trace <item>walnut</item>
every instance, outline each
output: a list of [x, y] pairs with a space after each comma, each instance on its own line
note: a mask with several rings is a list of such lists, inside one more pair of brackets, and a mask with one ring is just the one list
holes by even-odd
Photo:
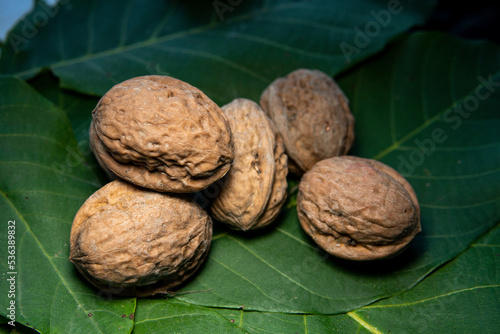
[[82, 275], [98, 288], [118, 295], [133, 296], [146, 296], [164, 292], [180, 284], [190, 277], [200, 266], [207, 255], [212, 236], [212, 221], [208, 214], [196, 204], [182, 195], [166, 194], [140, 188], [121, 180], [116, 180], [109, 183], [94, 193], [82, 206], [74, 218], [70, 239], [70, 259]]
[[370, 260], [384, 258], [399, 252], [421, 231], [420, 220], [420, 210], [417, 198], [410, 184], [392, 168], [376, 160], [347, 156], [330, 158], [319, 162], [303, 175], [299, 187], [297, 202], [298, 217], [305, 232], [310, 235], [319, 246], [332, 255], [351, 260]]
[[287, 177], [287, 159], [281, 137], [272, 130], [274, 126], [257, 104], [247, 99], [237, 99], [221, 108], [228, 117], [234, 138], [235, 154], [232, 168], [222, 181], [220, 192], [211, 205], [211, 212], [214, 218], [227, 224], [236, 229], [246, 230], [260, 228], [269, 224], [276, 218], [286, 198]]
[[137, 185], [162, 192], [193, 192], [203, 189], [225, 175], [230, 168], [233, 157], [233, 147], [230, 128], [226, 117], [219, 107], [198, 89], [182, 81], [166, 76], [151, 75], [129, 79], [111, 88], [100, 100], [93, 113], [90, 135], [91, 146], [101, 165], [119, 177]]
[[346, 154], [352, 145], [354, 138], [354, 118], [350, 111], [347, 98], [333, 79], [324, 73], [316, 70], [300, 69], [292, 72], [283, 78], [278, 78], [265, 89], [261, 96], [260, 103], [264, 111], [274, 122], [283, 138], [287, 154], [289, 158], [289, 168], [291, 172], [300, 175], [311, 168], [316, 162], [331, 157]]

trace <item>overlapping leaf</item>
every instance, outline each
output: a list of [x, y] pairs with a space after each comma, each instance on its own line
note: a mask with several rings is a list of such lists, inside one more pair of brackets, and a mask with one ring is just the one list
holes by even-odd
[[[313, 1], [282, 0], [278, 1], [236, 1], [225, 10], [218, 9], [217, 4], [226, 1], [149, 1], [129, 0], [123, 1], [74, 0], [65, 1], [50, 11], [40, 1], [37, 8], [14, 28], [3, 47], [0, 63], [0, 73], [13, 74], [24, 77], [31, 77], [44, 67], [49, 67], [61, 80], [62, 86], [86, 93], [102, 95], [114, 84], [134, 76], [148, 74], [168, 74], [191, 83], [201, 89], [217, 102], [227, 102], [243, 93], [254, 100], [271, 80], [301, 66], [320, 68], [329, 74], [335, 74], [352, 63], [383, 48], [390, 39], [416, 24], [423, 23], [434, 4], [435, 0], [398, 2], [395, 8], [386, 1], [317, 0]], [[48, 18], [40, 28], [36, 25], [42, 16]], [[350, 45], [347, 52], [342, 42]]]
[[[219, 315], [233, 318], [245, 314], [257, 329], [269, 321], [291, 323], [293, 327], [316, 323], [331, 326], [339, 321], [348, 327], [370, 324], [363, 317], [364, 306], [382, 297], [394, 295], [415, 285], [433, 269], [453, 257], [464, 249], [476, 238], [498, 222], [498, 137], [496, 130], [499, 121], [496, 107], [500, 102], [496, 88], [497, 78], [498, 50], [487, 43], [473, 45], [438, 34], [418, 34], [400, 42], [374, 61], [341, 77], [339, 81], [350, 98], [357, 120], [358, 140], [354, 149], [357, 154], [370, 157], [378, 157], [397, 168], [408, 168], [405, 159], [412, 162], [411, 155], [425, 157], [421, 165], [408, 165], [415, 170], [407, 175], [421, 201], [423, 230], [407, 251], [397, 258], [379, 263], [349, 263], [328, 257], [317, 248], [300, 229], [292, 202], [272, 228], [250, 236], [219, 229], [215, 236], [210, 255], [200, 274], [182, 290], [199, 292], [178, 296], [176, 302], [155, 299], [144, 301], [144, 310], [167, 310], [178, 315], [174, 317], [181, 327], [188, 314], [193, 314], [202, 319], [211, 319], [205, 325], [238, 328], [225, 322]], [[438, 94], [440, 87], [422, 85], [434, 75], [438, 78], [443, 74], [423, 71], [417, 79], [411, 78], [411, 73], [424, 68], [416, 52], [407, 53], [417, 48], [421, 53], [434, 48], [435, 42], [446, 49], [475, 51], [478, 56], [477, 64], [487, 63], [492, 67], [472, 72], [466, 77], [459, 71], [450, 76], [450, 82], [459, 82], [465, 87], [456, 95], [447, 95], [448, 103], [443, 103], [440, 108], [428, 108], [428, 119], [392, 104], [404, 95], [406, 100], [402, 107], [429, 102], [428, 94]], [[454, 123], [445, 121], [456, 115], [456, 107], [475, 92], [486, 94], [489, 87], [492, 91], [467, 118], [461, 119], [460, 128], [453, 129]], [[171, 321], [169, 317], [159, 317], [160, 322], [149, 321], [154, 311], [143, 312], [143, 319], [138, 306], [137, 329], [152, 330], [162, 321]], [[390, 78], [388, 87], [404, 88], [408, 80], [416, 80], [414, 92], [406, 95], [381, 85], [370, 76], [384, 75]], [[441, 129], [446, 136], [446, 140], [434, 143], [433, 151], [427, 153], [418, 143], [428, 143], [435, 129]], [[413, 128], [400, 137], [391, 137], [399, 126]], [[87, 284], [73, 271], [66, 279], [85, 285]], [[389, 121], [377, 126], [378, 117], [384, 118], [399, 117], [400, 121]], [[447, 189], [451, 185], [462, 194], [460, 202]], [[360, 308], [362, 311], [351, 312], [347, 323], [344, 316], [331, 315]], [[65, 233], [58, 234], [61, 243], [67, 242], [68, 224]], [[72, 183], [64, 182], [65, 191], [74, 194]], [[429, 57], [438, 58], [442, 50], [428, 51]], [[228, 309], [217, 312], [195, 304]], [[460, 91], [449, 83], [444, 86], [446, 91]], [[446, 206], [436, 200], [434, 196], [453, 204]], [[91, 180], [96, 177], [89, 174], [81, 178]], [[391, 309], [381, 308], [381, 312], [391, 313]], [[293, 313], [304, 313], [309, 316], [294, 316]], [[66, 133], [58, 129], [47, 133]], [[471, 60], [469, 56], [455, 63]], [[481, 136], [476, 135], [474, 129], [481, 130]], [[74, 211], [80, 203], [73, 203]], [[455, 178], [462, 182], [449, 182]], [[57, 126], [57, 122], [51, 121], [52, 126]], [[408, 61], [412, 53], [415, 59]], [[385, 148], [379, 144], [385, 141]], [[388, 138], [396, 138], [393, 143]]]
[[[404, 254], [391, 260], [372, 263], [349, 263], [325, 257], [300, 229], [294, 207], [284, 214], [274, 230], [258, 237], [237, 236], [229, 233], [217, 235], [206, 268], [187, 288], [195, 290], [212, 289], [210, 293], [190, 294], [179, 298], [196, 304], [237, 308], [244, 305], [245, 309], [294, 313], [342, 313], [410, 288], [436, 267], [452, 258], [500, 220], [500, 137], [497, 130], [500, 126], [500, 49], [488, 43], [472, 44], [438, 34], [417, 34], [400, 42], [375, 60], [339, 78], [339, 83], [351, 100], [357, 122], [356, 129], [358, 135], [354, 152], [362, 156], [379, 159], [405, 174], [417, 193], [421, 206], [423, 231], [414, 241]], [[460, 119], [460, 127], [454, 127], [460, 114], [455, 109], [462, 104], [468, 115]], [[458, 70], [472, 61], [476, 64], [486, 64], [467, 72]], [[477, 109], [466, 111], [471, 97], [478, 100]], [[445, 53], [455, 54], [455, 59], [450, 63]], [[475, 96], [476, 92], [489, 96], [481, 100]], [[447, 73], [446, 82], [441, 82], [443, 73]]]
[[[2, 154], [0, 162], [0, 211], [2, 215], [0, 241], [3, 251], [7, 251], [8, 238], [7, 225], [15, 226], [15, 251], [15, 263], [7, 263], [7, 257], [2, 254], [0, 265], [4, 275], [0, 281], [0, 290], [5, 293], [0, 302], [2, 316], [12, 315], [8, 309], [11, 300], [15, 301], [15, 320], [43, 333], [56, 332], [112, 332], [119, 328], [131, 330], [133, 323], [129, 317], [135, 310], [135, 299], [112, 299], [108, 293], [96, 291], [81, 279], [68, 259], [69, 233], [74, 214], [89, 195], [99, 187], [99, 180], [84, 164], [66, 114], [40, 95], [26, 83], [18, 79], [0, 76], [0, 150]], [[7, 291], [13, 291], [14, 297], [7, 297]], [[8, 280], [14, 277], [14, 284]]]
[[[28, 78], [47, 66], [57, 77], [55, 81], [43, 76], [30, 81], [46, 99], [20, 80], [1, 76], [0, 115], [0, 208], [7, 220], [16, 220], [18, 287], [16, 320], [41, 332], [131, 332], [133, 313], [136, 333], [173, 332], [325, 332], [329, 331], [402, 332], [443, 325], [443, 331], [453, 330], [452, 318], [465, 332], [492, 331], [498, 324], [491, 310], [498, 307], [497, 231], [478, 242], [473, 241], [500, 222], [500, 113], [500, 49], [489, 42], [470, 43], [439, 34], [418, 34], [403, 38], [381, 54], [336, 77], [350, 100], [356, 119], [357, 138], [352, 154], [379, 159], [400, 171], [413, 185], [421, 203], [423, 231], [404, 253], [394, 259], [371, 263], [351, 263], [326, 256], [300, 229], [292, 198], [273, 227], [254, 233], [236, 233], [217, 226], [209, 257], [198, 275], [181, 289], [185, 292], [174, 299], [156, 298], [139, 300], [135, 309], [135, 299], [114, 299], [94, 289], [77, 273], [67, 259], [69, 232], [72, 216], [91, 192], [104, 183], [87, 146], [87, 127], [96, 98], [62, 90], [56, 85], [99, 96], [116, 82], [141, 74], [170, 74], [197, 85], [220, 104], [239, 96], [257, 100], [264, 86], [277, 76], [299, 67], [317, 68], [334, 75], [350, 66], [339, 45], [343, 40], [355, 44], [356, 28], [376, 21], [374, 14], [387, 9], [388, 2], [349, 1], [303, 1], [243, 2], [220, 17], [212, 2], [197, 1], [179, 2], [104, 2], [74, 0], [58, 5], [57, 12], [27, 40], [14, 48], [11, 39], [3, 46], [0, 71]], [[391, 23], [369, 38], [371, 42], [352, 55], [354, 62], [382, 48], [388, 40], [424, 18], [431, 2], [402, 3], [404, 10], [390, 16]], [[40, 1], [34, 11], [12, 31], [11, 36], [23, 36], [23, 28], [45, 7]], [[4, 256], [0, 256], [1, 272], [8, 272]], [[413, 317], [411, 321], [393, 323], [399, 317]], [[469, 247], [473, 246], [453, 262], [443, 265]], [[6, 244], [6, 235], [0, 232], [0, 245]], [[0, 287], [3, 292], [8, 283], [2, 279]], [[470, 303], [481, 298], [483, 305]], [[420, 281], [438, 267], [439, 271]], [[460, 310], [463, 303], [474, 305]], [[8, 301], [1, 299], [2, 311]]]
[[139, 300], [138, 309], [134, 333], [174, 333], [182, 329], [186, 324], [195, 328], [203, 328], [205, 332], [244, 333], [330, 333], [334, 332], [349, 333], [425, 333], [430, 332], [495, 333], [500, 323], [497, 315], [500, 308], [500, 228], [497, 228], [473, 244], [466, 252], [431, 275], [410, 291], [368, 306], [341, 315], [331, 315], [291, 314], [247, 311], [243, 310], [213, 309], [198, 307], [174, 300], [161, 301]]

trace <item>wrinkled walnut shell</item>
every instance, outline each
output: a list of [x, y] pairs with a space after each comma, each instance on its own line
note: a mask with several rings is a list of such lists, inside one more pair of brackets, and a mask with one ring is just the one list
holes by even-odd
[[94, 110], [90, 133], [91, 147], [101, 165], [123, 179], [140, 186], [163, 192], [193, 192], [203, 189], [225, 175], [230, 168], [233, 157], [233, 149], [230, 129], [226, 118], [221, 109], [200, 90], [182, 81], [166, 76], [151, 75], [129, 79], [113, 87], [102, 97]]
[[330, 158], [319, 162], [301, 178], [297, 200], [298, 217], [303, 228], [319, 246], [332, 255], [351, 260], [369, 260], [385, 258], [400, 251], [421, 231], [420, 220], [420, 210], [417, 198], [410, 184], [392, 168], [378, 161], [350, 156]]
[[236, 229], [247, 230], [261, 228], [271, 223], [279, 213], [286, 198], [287, 177], [287, 157], [284, 151], [284, 146], [280, 136], [274, 132], [272, 123], [257, 104], [247, 99], [237, 99], [222, 107], [228, 118], [232, 130], [234, 143], [234, 159], [232, 168], [220, 183], [220, 192], [211, 205], [211, 212], [214, 218], [227, 224]]
[[290, 73], [285, 77], [277, 79], [268, 86], [261, 95], [260, 104], [265, 112], [274, 122], [283, 138], [287, 154], [289, 158], [289, 168], [291, 172], [300, 175], [311, 168], [316, 162], [331, 157], [346, 154], [354, 141], [354, 118], [350, 111], [347, 98], [333, 79], [324, 73], [316, 70], [300, 69]]
[[212, 236], [212, 221], [208, 214], [192, 201], [178, 195], [160, 193], [137, 187], [121, 180], [116, 180], [109, 183], [94, 193], [82, 206], [74, 218], [70, 239], [70, 258], [81, 274], [99, 289], [118, 295], [131, 296], [145, 296], [163, 293], [179, 285], [191, 276], [200, 266], [207, 255]]

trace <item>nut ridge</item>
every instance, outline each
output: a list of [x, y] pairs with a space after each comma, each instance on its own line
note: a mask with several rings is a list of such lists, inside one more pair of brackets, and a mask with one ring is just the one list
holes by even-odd
[[78, 211], [73, 222], [70, 238], [70, 259], [85, 278], [98, 288], [117, 295], [132, 296], [147, 296], [165, 292], [181, 284], [197, 270], [207, 255], [212, 236], [212, 221], [205, 211], [186, 196], [155, 192], [138, 187], [121, 180], [116, 180], [109, 183], [91, 195]]
[[101, 165], [119, 177], [137, 185], [162, 192], [194, 192], [205, 188], [226, 174], [230, 167], [233, 159], [233, 148], [231, 132], [227, 119], [221, 109], [200, 90], [180, 80], [164, 76], [151, 75], [129, 79], [113, 87], [103, 96], [94, 110], [90, 133], [91, 146]]
[[393, 169], [379, 161], [349, 156], [329, 158], [319, 162], [303, 176], [300, 182], [297, 200], [297, 210], [300, 222], [305, 232], [311, 236], [315, 242], [332, 255], [351, 260], [371, 260], [390, 256], [402, 250], [420, 231], [420, 208], [415, 194], [409, 183]]
[[346, 154], [352, 145], [354, 138], [354, 118], [351, 113], [348, 105], [348, 101], [341, 89], [331, 77], [319, 70], [299, 69], [289, 73], [286, 77], [275, 79], [263, 92], [260, 99], [260, 104], [265, 112], [274, 122], [283, 139], [289, 160], [289, 168], [291, 172], [301, 175], [319, 161], [331, 157]]
[[278, 214], [286, 198], [287, 157], [285, 153], [282, 139], [276, 132], [272, 123], [256, 102], [245, 99], [236, 99], [222, 108], [228, 117], [234, 138], [235, 154], [232, 168], [224, 178], [219, 194], [211, 204], [211, 212], [215, 219], [223, 222], [236, 229], [247, 230], [261, 228], [272, 222]]

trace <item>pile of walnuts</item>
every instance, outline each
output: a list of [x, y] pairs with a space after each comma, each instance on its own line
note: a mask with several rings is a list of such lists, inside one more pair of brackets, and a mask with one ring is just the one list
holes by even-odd
[[[82, 275], [98, 288], [117, 295], [144, 296], [165, 293], [184, 282], [195, 273], [206, 258], [212, 237], [212, 218], [232, 228], [245, 231], [265, 227], [276, 219], [287, 197], [287, 177], [288, 171], [301, 177], [297, 197], [298, 217], [305, 232], [328, 253], [345, 259], [360, 260], [378, 259], [393, 255], [405, 247], [420, 230], [420, 213], [417, 198], [409, 183], [393, 169], [377, 161], [345, 155], [354, 141], [354, 119], [349, 109], [348, 100], [333, 79], [320, 71], [300, 69], [272, 82], [263, 92], [259, 104], [241, 97], [220, 108], [201, 91], [185, 82], [170, 77], [153, 75], [133, 78], [114, 86], [101, 98], [93, 112], [90, 133], [91, 147], [100, 165], [113, 180], [93, 194], [81, 207], [74, 218], [70, 239], [70, 258]], [[195, 195], [206, 188], [215, 190], [217, 195], [205, 209], [196, 203]]]

